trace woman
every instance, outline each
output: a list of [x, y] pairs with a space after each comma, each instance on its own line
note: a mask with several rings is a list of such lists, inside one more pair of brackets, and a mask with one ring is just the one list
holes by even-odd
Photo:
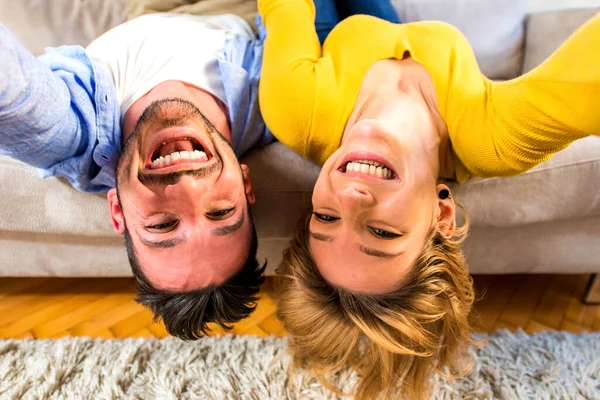
[[481, 74], [468, 42], [455, 28], [437, 21], [397, 25], [367, 16], [354, 16], [338, 24], [321, 48], [313, 26], [314, 10], [311, 0], [259, 0], [259, 7], [267, 32], [259, 99], [264, 120], [281, 142], [323, 166], [313, 193], [313, 213], [296, 234], [280, 268], [282, 279], [279, 315], [290, 335], [297, 363], [314, 369], [320, 377], [339, 370], [348, 362], [359, 370], [358, 398], [391, 395], [397, 389], [409, 397], [418, 397], [425, 391], [431, 372], [449, 367], [451, 376], [466, 371], [465, 356], [469, 333], [467, 317], [473, 302], [472, 284], [459, 245], [467, 227], [456, 229], [454, 201], [447, 186], [439, 183], [443, 177], [463, 182], [472, 176], [505, 176], [519, 174], [546, 160], [576, 139], [600, 132], [600, 68], [586, 59], [600, 50], [600, 15], [593, 18], [537, 69], [519, 78], [501, 83], [488, 80]]

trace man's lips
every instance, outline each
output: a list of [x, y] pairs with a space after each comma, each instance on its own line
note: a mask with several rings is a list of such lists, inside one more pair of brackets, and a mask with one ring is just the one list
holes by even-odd
[[[152, 141], [149, 146], [146, 147], [147, 152], [144, 158], [144, 168], [148, 169], [152, 167], [152, 163], [157, 156], [160, 148], [164, 145], [174, 141], [190, 141], [193, 148], [180, 149], [183, 150], [196, 150], [203, 151], [206, 155], [207, 160], [202, 160], [205, 162], [213, 157], [212, 153], [206, 142], [194, 130], [188, 127], [173, 127], [171, 128], [164, 129], [150, 135], [153, 135]], [[178, 163], [172, 162], [171, 165], [175, 165], [186, 162], [195, 162], [192, 160], [186, 159], [186, 161], [176, 162]]]
[[214, 158], [208, 161], [181, 160], [174, 162], [169, 166], [154, 168], [150, 167], [145, 169], [144, 173], [149, 174], [162, 174], [182, 171], [191, 170], [196, 170], [202, 168], [207, 168], [211, 165], [218, 161]]

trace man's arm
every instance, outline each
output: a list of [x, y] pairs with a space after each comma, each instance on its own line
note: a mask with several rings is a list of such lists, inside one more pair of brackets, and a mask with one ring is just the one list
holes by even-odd
[[6, 27], [0, 24], [0, 155], [6, 155], [41, 169], [42, 176], [64, 176], [76, 189], [94, 192], [106, 191], [113, 185], [115, 157], [109, 157], [107, 149], [120, 149], [119, 110], [112, 80], [105, 72], [96, 68], [81, 46], [66, 46], [47, 50], [43, 56], [37, 59], [22, 46]]
[[87, 136], [83, 134], [77, 116], [77, 110], [72, 108], [71, 95], [64, 81], [44, 63], [31, 55], [4, 26], [0, 26], [0, 152], [39, 168], [48, 168], [54, 164], [74, 156], [86, 147]]

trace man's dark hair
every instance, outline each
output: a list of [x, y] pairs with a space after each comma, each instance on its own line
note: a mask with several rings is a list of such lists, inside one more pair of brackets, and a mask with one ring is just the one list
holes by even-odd
[[249, 316], [256, 307], [260, 286], [264, 281], [263, 274], [266, 266], [266, 262], [261, 266], [256, 258], [257, 246], [257, 236], [252, 217], [248, 207], [252, 233], [252, 240], [248, 257], [240, 271], [220, 285], [211, 285], [203, 288], [190, 291], [176, 292], [158, 289], [153, 286], [142, 271], [136, 256], [131, 236], [126, 228], [124, 234], [128, 256], [138, 291], [137, 302], [150, 308], [154, 314], [155, 320], [162, 319], [168, 332], [172, 335], [187, 340], [195, 340], [207, 334], [210, 330], [208, 323], [214, 322], [226, 330], [231, 329], [231, 324], [239, 321]]

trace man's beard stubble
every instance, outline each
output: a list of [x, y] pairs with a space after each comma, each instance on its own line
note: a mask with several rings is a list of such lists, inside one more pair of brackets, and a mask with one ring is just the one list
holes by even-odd
[[[150, 130], [155, 132], [172, 127], [183, 126], [187, 125], [189, 121], [195, 118], [201, 119], [206, 125], [209, 136], [224, 143], [233, 151], [231, 145], [200, 111], [193, 103], [182, 99], [175, 98], [155, 101], [146, 108], [136, 124], [133, 132], [126, 142], [117, 163], [116, 176], [118, 190], [122, 183], [126, 183], [129, 171], [131, 171], [134, 152], [142, 146], [142, 132]], [[196, 178], [203, 178], [223, 168], [223, 162], [217, 155], [213, 153], [214, 161], [210, 165], [196, 169], [159, 174], [149, 174], [142, 171], [138, 171], [138, 178], [141, 183], [147, 185], [173, 185], [183, 176], [187, 175]]]

